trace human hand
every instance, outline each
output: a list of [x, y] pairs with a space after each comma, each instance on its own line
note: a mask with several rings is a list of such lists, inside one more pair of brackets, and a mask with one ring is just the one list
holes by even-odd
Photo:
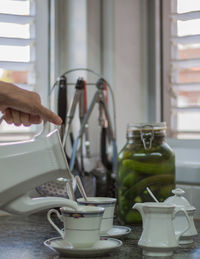
[[11, 124], [13, 123], [17, 126], [23, 125], [25, 126], [29, 126], [32, 124], [37, 124], [41, 123], [42, 119], [47, 120], [55, 124], [60, 125], [62, 122], [61, 118], [56, 114], [51, 111], [42, 105], [40, 97], [37, 93], [25, 90], [22, 89], [14, 85], [0, 81], [0, 110], [4, 115], [4, 119], [7, 123]]

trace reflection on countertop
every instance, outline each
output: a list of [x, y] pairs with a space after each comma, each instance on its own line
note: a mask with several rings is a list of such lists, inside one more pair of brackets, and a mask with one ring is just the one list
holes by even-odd
[[[46, 259], [56, 259], [61, 258], [55, 253], [46, 247], [44, 246], [43, 242], [48, 239], [53, 237], [58, 236], [58, 233], [52, 228], [48, 222], [46, 217], [46, 213], [38, 213], [33, 215], [27, 216], [0, 216], [0, 259]], [[120, 239], [123, 241], [123, 245], [118, 252], [111, 253], [98, 258], [111, 259], [128, 259], [132, 258], [136, 259], [143, 258], [141, 248], [137, 244], [139, 238], [141, 234], [141, 226], [133, 226], [132, 229], [132, 233]], [[196, 259], [200, 258], [200, 234], [193, 239], [195, 240], [194, 244], [187, 247], [183, 247], [176, 249], [174, 255], [170, 258], [177, 259]], [[200, 220], [196, 220], [195, 224], [198, 231], [200, 233]]]

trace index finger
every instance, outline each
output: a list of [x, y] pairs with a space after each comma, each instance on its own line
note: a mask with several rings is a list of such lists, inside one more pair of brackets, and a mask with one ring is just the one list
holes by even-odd
[[55, 113], [45, 107], [41, 105], [40, 109], [39, 110], [39, 114], [44, 120], [48, 120], [48, 121], [53, 123], [57, 125], [61, 125], [62, 123], [62, 119]]

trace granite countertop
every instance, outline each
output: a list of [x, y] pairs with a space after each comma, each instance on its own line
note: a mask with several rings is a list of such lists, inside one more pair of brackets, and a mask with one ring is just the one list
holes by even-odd
[[[55, 259], [62, 258], [43, 244], [44, 241], [50, 238], [58, 236], [58, 234], [52, 227], [48, 222], [46, 218], [46, 213], [41, 213], [28, 216], [0, 216], [0, 259], [50, 259], [48, 258]], [[132, 229], [132, 233], [125, 237], [121, 238], [123, 242], [123, 246], [116, 252], [105, 255], [98, 258], [106, 259], [119, 259], [142, 258], [142, 252], [141, 248], [137, 244], [139, 238], [141, 234], [141, 226], [133, 226]], [[200, 235], [195, 237], [195, 243], [187, 247], [183, 247], [176, 249], [174, 254], [172, 258], [177, 259], [200, 258]], [[196, 220], [195, 224], [198, 231], [200, 233], [200, 225], [200, 220]]]

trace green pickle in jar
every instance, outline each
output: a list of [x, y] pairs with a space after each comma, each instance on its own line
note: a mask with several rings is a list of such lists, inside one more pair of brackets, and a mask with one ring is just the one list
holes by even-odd
[[121, 224], [127, 224], [129, 225], [142, 222], [141, 216], [138, 211], [132, 208], [135, 203], [142, 202], [153, 202], [152, 198], [146, 190], [148, 186], [153, 193], [160, 202], [164, 201], [167, 197], [171, 195], [171, 191], [175, 188], [175, 156], [173, 151], [166, 142], [166, 125], [165, 121], [160, 123], [152, 124], [129, 124], [127, 131], [127, 143], [119, 153], [118, 164], [118, 175], [117, 179], [118, 185], [118, 217]]

